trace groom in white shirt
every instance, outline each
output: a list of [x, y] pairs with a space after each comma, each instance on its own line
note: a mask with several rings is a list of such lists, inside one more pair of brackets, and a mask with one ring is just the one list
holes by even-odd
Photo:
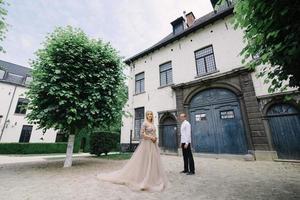
[[191, 124], [187, 121], [187, 117], [185, 113], [181, 113], [179, 117], [180, 121], [182, 122], [181, 125], [181, 146], [183, 155], [184, 165], [184, 170], [180, 173], [186, 173], [187, 175], [191, 175], [195, 174], [194, 161], [191, 149]]

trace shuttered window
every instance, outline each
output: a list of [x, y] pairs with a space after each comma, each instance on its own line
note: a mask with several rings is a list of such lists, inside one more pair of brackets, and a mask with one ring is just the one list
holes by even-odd
[[171, 62], [167, 62], [167, 63], [160, 65], [160, 86], [163, 86], [168, 85], [173, 83], [172, 68], [172, 64]]
[[197, 71], [197, 75], [204, 75], [210, 73], [216, 72], [217, 70], [215, 62], [214, 54], [212, 45], [207, 47], [203, 48], [195, 52], [196, 65]]
[[144, 84], [145, 80], [144, 76], [144, 72], [141, 73], [136, 75], [135, 78], [135, 94], [138, 94], [144, 92]]

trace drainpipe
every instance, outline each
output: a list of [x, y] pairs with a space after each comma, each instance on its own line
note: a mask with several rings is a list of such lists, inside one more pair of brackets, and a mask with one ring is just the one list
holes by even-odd
[[8, 116], [11, 109], [12, 104], [15, 94], [17, 86], [15, 85], [12, 97], [10, 101], [9, 107], [5, 118], [3, 126], [1, 132], [0, 137], [0, 141], [1, 141], [5, 127], [5, 126], [7, 122]]

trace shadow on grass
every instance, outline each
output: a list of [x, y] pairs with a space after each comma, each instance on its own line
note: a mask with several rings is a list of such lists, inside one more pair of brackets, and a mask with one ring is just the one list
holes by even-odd
[[133, 153], [117, 153], [115, 154], [101, 155], [95, 158], [105, 159], [118, 160], [126, 160], [131, 158], [132, 154]]

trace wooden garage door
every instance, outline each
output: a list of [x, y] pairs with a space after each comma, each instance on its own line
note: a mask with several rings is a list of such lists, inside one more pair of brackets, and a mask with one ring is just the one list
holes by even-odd
[[203, 91], [195, 95], [192, 100], [190, 106], [190, 118], [192, 126], [192, 144], [196, 152], [217, 153], [242, 154], [247, 153], [247, 148], [245, 138], [245, 132], [238, 100], [235, 94], [228, 90], [216, 88]]
[[300, 159], [300, 113], [295, 107], [288, 104], [276, 104], [271, 107], [267, 112], [269, 124], [272, 134], [273, 143], [276, 150], [279, 158], [284, 159]]

